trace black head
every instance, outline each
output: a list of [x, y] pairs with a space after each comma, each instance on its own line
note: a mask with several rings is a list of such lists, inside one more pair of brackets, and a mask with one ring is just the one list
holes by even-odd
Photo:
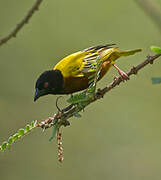
[[62, 73], [58, 70], [48, 70], [50, 71], [46, 71], [40, 75], [41, 76], [37, 79], [35, 87], [35, 92], [34, 101], [36, 101], [39, 97], [49, 94], [61, 94], [61, 93], [63, 86], [63, 78]]

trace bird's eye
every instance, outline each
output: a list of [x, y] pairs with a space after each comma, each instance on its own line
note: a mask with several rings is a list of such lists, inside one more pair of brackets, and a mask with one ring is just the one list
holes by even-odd
[[49, 84], [50, 83], [46, 82], [44, 84], [44, 88], [48, 88]]

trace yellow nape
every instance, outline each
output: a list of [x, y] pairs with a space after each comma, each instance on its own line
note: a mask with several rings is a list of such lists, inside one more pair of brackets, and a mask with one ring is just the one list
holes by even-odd
[[64, 77], [73, 76], [80, 76], [80, 77], [84, 75], [81, 72], [81, 68], [84, 56], [85, 57], [87, 53], [88, 52], [83, 52], [79, 51], [79, 52], [74, 53], [64, 58], [59, 62], [55, 65], [54, 70], [57, 69], [61, 71]]

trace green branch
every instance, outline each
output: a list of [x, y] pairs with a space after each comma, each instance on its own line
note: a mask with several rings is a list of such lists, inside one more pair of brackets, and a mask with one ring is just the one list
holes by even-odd
[[25, 129], [21, 128], [13, 135], [9, 137], [7, 141], [4, 141], [0, 147], [0, 153], [2, 150], [2, 152], [7, 149], [10, 149], [12, 144], [14, 143], [23, 137], [28, 134], [34, 129], [37, 127], [37, 121], [33, 121], [33, 122], [30, 123], [32, 124], [27, 124], [25, 128], [23, 128]]

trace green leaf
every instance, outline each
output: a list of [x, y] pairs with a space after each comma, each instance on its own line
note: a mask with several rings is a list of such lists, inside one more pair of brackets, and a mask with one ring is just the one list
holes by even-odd
[[68, 103], [75, 104], [80, 102], [86, 100], [86, 93], [78, 93], [80, 94], [76, 94], [67, 100]]
[[12, 149], [11, 148], [11, 145], [9, 143], [7, 146], [8, 150]]
[[31, 127], [34, 127], [34, 121], [31, 122]]
[[0, 147], [0, 152], [6, 149], [6, 148], [10, 149], [12, 144], [19, 139], [28, 132], [36, 127], [37, 127], [37, 121], [33, 121], [32, 123], [31, 121], [31, 125], [27, 124], [25, 128], [26, 129], [20, 128], [17, 133], [12, 136], [11, 135], [8, 139], [8, 143], [7, 141], [4, 141]]
[[37, 120], [31, 122], [31, 126], [32, 128], [36, 127], [37, 123]]
[[13, 141], [16, 141], [18, 138], [19, 134], [17, 133], [13, 135]]
[[79, 113], [75, 112], [74, 115], [75, 117], [80, 118], [82, 117]]
[[26, 125], [25, 130], [27, 133], [30, 129], [30, 125], [28, 125], [30, 124]]
[[151, 50], [157, 54], [161, 53], [161, 47], [153, 46], [151, 46]]
[[18, 130], [18, 132], [19, 136], [23, 136], [25, 132], [26, 131], [22, 128]]
[[96, 89], [96, 86], [93, 86], [89, 88], [88, 91], [90, 93], [94, 93]]
[[2, 147], [1, 145], [2, 150], [5, 150], [7, 146], [8, 143], [5, 141], [2, 143]]
[[56, 123], [53, 127], [52, 131], [52, 135], [49, 139], [49, 141], [52, 141], [56, 134], [57, 128], [58, 125]]
[[13, 143], [13, 137], [11, 135], [8, 140], [8, 143], [11, 144]]
[[89, 103], [89, 101], [84, 101], [80, 103], [82, 107], [86, 107]]

